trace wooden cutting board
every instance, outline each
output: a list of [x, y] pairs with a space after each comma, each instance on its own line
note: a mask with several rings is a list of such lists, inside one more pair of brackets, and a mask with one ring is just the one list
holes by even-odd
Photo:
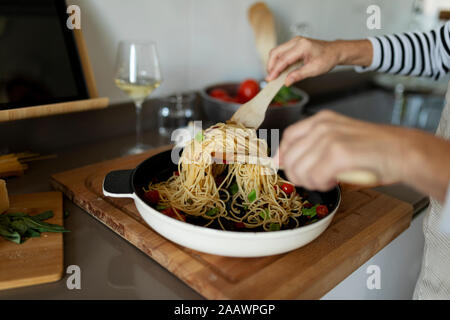
[[54, 187], [64, 192], [71, 200], [171, 272], [206, 298], [215, 299], [316, 299], [321, 297], [364, 263], [390, 242], [409, 226], [413, 210], [411, 205], [372, 190], [343, 192], [341, 206], [329, 228], [318, 238], [306, 246], [285, 254], [260, 258], [230, 258], [201, 253], [182, 247], [167, 240], [146, 225], [137, 211], [132, 200], [105, 197], [102, 193], [103, 178], [109, 171], [133, 168], [149, 156], [168, 149], [164, 147], [143, 154], [111, 160], [52, 175], [52, 183]]
[[[40, 238], [31, 238], [21, 245], [6, 240], [0, 237], [0, 289], [14, 288], [57, 281], [61, 279], [63, 274], [63, 237], [61, 233], [48, 233], [42, 233]], [[52, 210], [54, 214], [52, 218], [45, 221], [50, 223], [63, 225], [63, 205], [61, 192], [47, 192], [43, 193], [38, 193], [18, 195], [10, 195], [10, 209], [6, 212], [24, 212], [31, 215], [41, 213], [48, 210]]]

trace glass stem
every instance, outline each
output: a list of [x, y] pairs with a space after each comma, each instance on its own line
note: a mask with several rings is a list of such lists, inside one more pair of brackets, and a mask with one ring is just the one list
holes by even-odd
[[135, 102], [136, 120], [136, 145], [139, 146], [143, 144], [142, 122], [142, 102]]

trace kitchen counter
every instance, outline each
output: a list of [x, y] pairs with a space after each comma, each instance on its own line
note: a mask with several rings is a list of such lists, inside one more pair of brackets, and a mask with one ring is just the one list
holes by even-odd
[[[0, 291], [0, 299], [197, 299], [202, 297], [147, 256], [65, 198], [63, 208], [71, 213], [65, 220], [65, 227], [73, 231], [64, 235], [64, 263], [66, 268], [70, 265], [78, 265], [81, 269], [81, 290], [69, 290], [66, 285], [67, 274], [58, 282], [36, 286]], [[57, 153], [57, 158], [31, 163], [29, 168], [23, 177], [9, 179], [7, 183], [10, 193], [27, 193], [51, 190], [49, 179], [51, 174], [118, 157], [122, 151], [133, 144], [135, 138], [132, 134], [133, 109], [130, 103], [118, 107], [77, 114], [21, 121], [0, 127], [0, 145], [5, 143], [1, 137], [4, 129], [15, 142], [10, 144], [17, 148], [31, 148], [35, 151]], [[429, 202], [426, 197], [402, 185], [394, 185], [377, 189], [413, 205], [415, 214], [422, 212]], [[365, 101], [371, 101], [375, 115], [381, 102], [385, 108], [392, 105], [392, 95], [383, 91], [361, 93]], [[145, 142], [157, 146], [167, 144], [169, 140], [158, 135], [153, 125], [146, 124]], [[324, 107], [329, 108], [336, 106], [346, 105], [345, 101], [336, 101], [332, 105], [316, 104], [311, 106], [308, 113], [313, 113]], [[154, 101], [149, 103], [144, 117], [154, 119], [155, 112]], [[354, 117], [367, 117], [368, 112], [358, 113]], [[69, 136], [68, 130], [75, 132], [80, 130], [76, 137]], [[119, 125], [124, 122], [129, 129], [126, 131]], [[386, 119], [378, 118], [375, 122], [385, 122]], [[417, 231], [419, 222], [414, 222], [414, 217], [413, 222]], [[18, 133], [14, 138], [10, 132]], [[95, 129], [91, 128], [93, 124], [98, 124]], [[346, 113], [343, 108], [340, 112]], [[352, 115], [353, 111], [346, 114]]]
[[[71, 213], [65, 220], [65, 227], [73, 231], [64, 235], [64, 263], [66, 268], [70, 265], [78, 265], [81, 269], [81, 290], [68, 290], [66, 284], [66, 276], [58, 282], [36, 286], [0, 291], [0, 299], [128, 299], [197, 299], [202, 297], [147, 256], [65, 198], [63, 208]], [[108, 159], [120, 156], [120, 150], [133, 143], [134, 137], [128, 136], [122, 138], [109, 140], [59, 151], [57, 158], [33, 163], [30, 167], [25, 176], [8, 180], [8, 188], [11, 193], [26, 193], [50, 190], [49, 177], [51, 173], [59, 172]], [[408, 190], [401, 186], [392, 186], [397, 195], [407, 201], [412, 202], [411, 195]], [[147, 141], [158, 135], [154, 132], [147, 132], [146, 137]], [[161, 139], [153, 140], [153, 144], [164, 144], [167, 140]], [[420, 202], [414, 203], [417, 212], [421, 210]]]

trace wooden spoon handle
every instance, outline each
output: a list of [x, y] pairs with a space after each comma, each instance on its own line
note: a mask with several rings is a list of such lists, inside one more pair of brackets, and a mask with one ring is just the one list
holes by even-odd
[[[214, 152], [210, 155], [212, 155], [213, 160], [219, 163], [244, 163], [257, 164], [271, 168], [275, 170], [279, 169], [283, 170], [283, 166], [277, 166], [273, 159], [269, 157], [261, 156], [260, 157], [256, 156], [241, 154], [225, 153], [218, 152]], [[366, 170], [361, 169], [357, 170], [350, 170], [339, 173], [336, 178], [339, 182], [353, 185], [364, 186], [377, 186], [380, 182], [377, 175], [373, 172]]]
[[351, 170], [340, 173], [336, 176], [337, 180], [344, 183], [356, 185], [367, 186], [374, 186], [379, 184], [379, 180], [376, 174], [370, 171], [364, 170]]
[[284, 84], [289, 73], [298, 68], [302, 66], [302, 63], [299, 62], [292, 65], [287, 68], [282, 72], [281, 72], [277, 78], [267, 83], [266, 85], [261, 92], [265, 91], [265, 95], [268, 96], [269, 103], [275, 96], [279, 91]]

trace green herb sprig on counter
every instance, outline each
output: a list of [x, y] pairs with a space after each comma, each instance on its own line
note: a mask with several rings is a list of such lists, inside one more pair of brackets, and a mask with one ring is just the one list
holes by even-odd
[[40, 237], [41, 232], [70, 232], [70, 231], [59, 225], [44, 222], [44, 220], [48, 220], [54, 216], [53, 211], [46, 211], [44, 212], [33, 216], [20, 212], [14, 213], [0, 214], [0, 235], [7, 240], [20, 244], [32, 237]]

